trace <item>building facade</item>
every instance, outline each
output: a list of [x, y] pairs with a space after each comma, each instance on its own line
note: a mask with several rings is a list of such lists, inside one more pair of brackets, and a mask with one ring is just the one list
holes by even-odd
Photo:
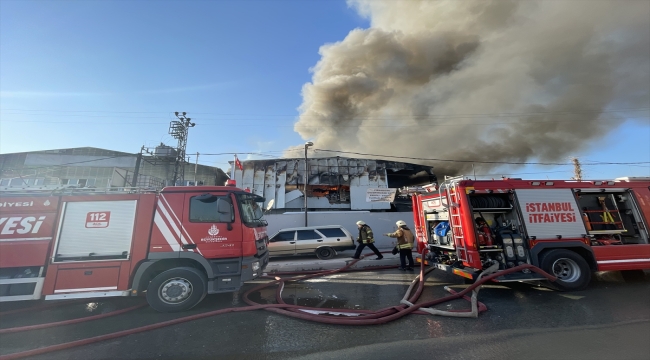
[[266, 198], [266, 206], [273, 200], [271, 207], [274, 213], [304, 209], [305, 171], [307, 182], [306, 188], [307, 206], [310, 210], [365, 210], [395, 211], [398, 205], [410, 206], [410, 199], [399, 199], [392, 203], [384, 202], [366, 202], [366, 190], [373, 188], [400, 188], [430, 184], [437, 181], [432, 167], [423, 165], [374, 159], [362, 159], [339, 157], [307, 159], [307, 167], [304, 159], [258, 160], [249, 160], [242, 162], [243, 170], [235, 168], [235, 179], [238, 187], [250, 189], [254, 193]]
[[[174, 153], [164, 154], [143, 155], [138, 162], [138, 154], [134, 154], [90, 147], [73, 148], [17, 153], [0, 154], [0, 188], [67, 187], [94, 188], [135, 187], [161, 188], [172, 184], [174, 165]], [[185, 185], [193, 185], [195, 179], [198, 184], [211, 185], [224, 185], [228, 177], [222, 170], [215, 167], [185, 163]], [[138, 177], [133, 179], [138, 166]]]
[[[341, 225], [356, 236], [358, 231], [355, 223], [360, 220], [364, 221], [373, 228], [377, 247], [387, 249], [394, 247], [395, 239], [387, 237], [380, 234], [395, 231], [395, 221], [402, 220], [413, 228], [412, 202], [405, 189], [415, 188], [437, 182], [436, 176], [430, 166], [373, 159], [362, 159], [338, 157], [323, 158], [301, 159], [249, 160], [242, 162], [243, 171], [235, 167], [235, 178], [237, 186], [246, 189], [265, 198], [265, 208], [271, 203], [270, 209], [265, 216], [268, 223], [267, 231], [271, 236], [281, 229], [304, 226], [306, 221], [310, 226], [323, 225]], [[398, 189], [398, 194], [393, 202], [367, 202], [366, 191], [372, 188], [383, 188]], [[307, 184], [306, 189], [308, 212], [304, 213], [305, 173], [307, 174]]]

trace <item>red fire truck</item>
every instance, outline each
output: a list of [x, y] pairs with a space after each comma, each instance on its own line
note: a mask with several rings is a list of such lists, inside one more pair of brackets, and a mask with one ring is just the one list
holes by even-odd
[[[464, 177], [448, 178], [439, 186], [428, 187], [429, 192], [413, 196], [414, 218], [419, 251], [429, 248], [428, 258], [439, 268], [473, 281], [485, 269], [496, 262], [502, 270], [526, 263], [537, 266], [559, 278], [553, 285], [560, 290], [577, 290], [586, 288], [594, 271], [650, 269], [650, 247], [648, 226], [650, 217], [650, 179], [619, 178], [614, 181], [575, 181], [503, 179], [499, 180], [472, 180]], [[529, 272], [498, 276], [497, 281], [543, 280], [539, 275]]]
[[196, 305], [208, 294], [237, 291], [244, 282], [260, 277], [268, 261], [266, 223], [260, 206], [263, 198], [234, 187], [198, 186], [194, 187], [168, 187], [159, 192], [115, 191], [108, 190], [66, 194], [49, 191], [0, 192], [0, 301], [40, 299], [44, 300], [146, 295], [149, 304], [158, 311], [169, 312], [186, 310]]

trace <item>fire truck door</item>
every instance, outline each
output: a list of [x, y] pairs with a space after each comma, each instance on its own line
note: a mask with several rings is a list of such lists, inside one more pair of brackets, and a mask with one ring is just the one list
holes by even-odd
[[183, 214], [183, 226], [186, 231], [188, 245], [183, 246], [183, 250], [197, 252], [207, 259], [242, 257], [242, 226], [236, 215], [236, 206], [232, 197], [228, 194], [186, 194], [186, 204], [189, 204]]
[[[646, 222], [639, 207], [639, 202], [634, 201], [635, 196], [632, 192], [626, 191], [606, 196], [613, 201], [606, 206], [613, 211], [613, 222], [618, 226], [612, 226], [610, 230], [593, 231], [595, 237], [593, 249], [598, 266], [598, 270], [602, 271], [625, 270], [650, 269], [650, 246], [648, 236], [648, 230]], [[615, 242], [597, 241], [609, 238]], [[592, 196], [602, 198], [602, 194], [597, 193]], [[620, 225], [615, 221], [621, 221]]]
[[516, 196], [528, 236], [536, 238], [539, 241], [544, 241], [562, 239], [567, 240], [571, 239], [576, 240], [582, 240], [587, 233], [578, 205], [571, 189], [517, 189]]
[[137, 204], [137, 200], [128, 197], [121, 200], [95, 201], [70, 201], [64, 202], [59, 220], [59, 225], [50, 265], [47, 271], [44, 290], [47, 299], [77, 298], [125, 295], [128, 278]]

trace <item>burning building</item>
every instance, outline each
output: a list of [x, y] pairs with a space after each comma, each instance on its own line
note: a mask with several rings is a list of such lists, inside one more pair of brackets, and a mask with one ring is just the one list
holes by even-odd
[[[362, 220], [371, 225], [376, 234], [394, 231], [396, 220], [403, 220], [412, 225], [411, 202], [406, 190], [412, 190], [437, 181], [432, 167], [415, 164], [374, 159], [363, 159], [339, 157], [309, 158], [305, 167], [305, 159], [294, 158], [266, 160], [251, 160], [242, 162], [243, 171], [235, 167], [236, 185], [266, 198], [265, 208], [272, 203], [266, 217], [269, 224], [267, 228], [270, 236], [280, 229], [302, 226], [307, 222], [309, 226], [330, 225], [341, 225], [356, 235], [356, 221]], [[393, 202], [367, 202], [366, 194], [368, 189], [397, 189], [398, 194]], [[394, 239], [376, 236], [377, 246], [381, 248], [391, 247]], [[305, 170], [307, 174], [307, 212], [304, 212]]]
[[310, 211], [339, 210], [402, 211], [410, 211], [410, 200], [397, 196], [395, 202], [366, 202], [366, 193], [369, 188], [395, 188], [400, 189], [428, 184], [436, 181], [432, 167], [408, 163], [371, 159], [362, 159], [338, 157], [308, 159], [308, 167], [305, 166], [305, 159], [252, 160], [243, 162], [243, 171], [237, 168], [235, 172], [235, 179], [238, 187], [249, 188], [252, 192], [266, 198], [266, 206], [272, 199], [271, 211], [275, 213], [304, 209], [305, 173], [307, 168], [307, 206]]

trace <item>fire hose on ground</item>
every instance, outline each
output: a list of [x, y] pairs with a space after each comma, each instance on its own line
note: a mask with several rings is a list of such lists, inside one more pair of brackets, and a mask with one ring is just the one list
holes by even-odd
[[57, 307], [67, 305], [84, 302], [87, 300], [85, 298], [81, 300], [73, 300], [59, 301], [55, 301], [49, 304], [33, 306], [7, 311], [0, 312], [0, 317], [10, 315], [18, 314], [18, 313], [38, 311]]
[[[424, 260], [421, 264], [420, 274], [413, 280], [399, 305], [376, 310], [338, 309], [327, 309], [286, 304], [281, 297], [285, 283], [308, 280], [315, 277], [332, 275], [340, 272], [376, 270], [396, 267], [394, 266], [382, 266], [359, 269], [350, 269], [359, 260], [353, 260], [340, 269], [325, 271], [311, 271], [284, 273], [278, 273], [265, 277], [275, 279], [248, 290], [243, 296], [243, 300], [250, 306], [215, 310], [157, 323], [88, 338], [0, 356], [0, 360], [16, 359], [58, 351], [144, 332], [227, 313], [264, 310], [291, 317], [314, 322], [338, 325], [373, 325], [384, 324], [401, 318], [409, 314], [427, 314], [460, 317], [477, 317], [479, 313], [487, 310], [486, 306], [478, 301], [478, 289], [485, 283], [499, 276], [528, 269], [554, 281], [555, 277], [534, 266], [526, 264], [497, 272], [493, 265], [480, 275], [476, 282], [458, 293], [446, 287], [444, 288], [452, 294], [445, 297], [418, 304], [416, 303], [423, 291], [426, 278], [435, 268], [425, 269]], [[277, 284], [276, 295], [277, 304], [261, 304], [255, 302], [248, 297], [253, 293]], [[436, 305], [460, 298], [470, 301], [472, 306], [469, 311], [461, 310], [443, 311], [431, 308]], [[120, 314], [135, 309], [135, 307], [96, 316], [92, 319]], [[65, 325], [66, 321], [53, 323], [33, 326], [40, 328], [61, 325]], [[12, 328], [17, 331], [33, 330], [28, 327]], [[295, 275], [289, 278], [280, 278], [281, 275]], [[3, 332], [13, 332], [12, 329], [4, 329]], [[71, 321], [82, 322], [76, 319], [68, 321], [68, 325]], [[471, 292], [471, 298], [467, 296]], [[415, 292], [411, 295], [415, 287]]]
[[95, 315], [87, 317], [74, 319], [55, 322], [33, 325], [17, 327], [10, 328], [0, 329], [0, 334], [11, 333], [41, 329], [59, 326], [68, 325], [84, 322], [101, 319], [106, 317], [118, 315], [147, 306], [147, 303], [138, 305], [123, 309]]

